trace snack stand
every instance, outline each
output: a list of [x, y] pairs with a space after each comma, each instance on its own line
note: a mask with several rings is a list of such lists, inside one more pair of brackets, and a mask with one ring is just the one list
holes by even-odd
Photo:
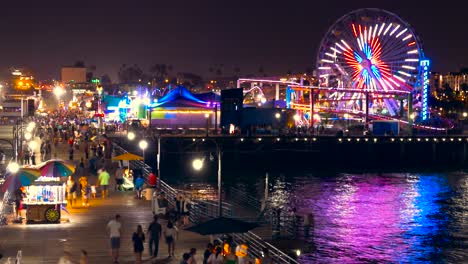
[[41, 176], [29, 186], [26, 187], [26, 196], [23, 200], [23, 204], [26, 205], [27, 210], [26, 215], [26, 219], [28, 223], [35, 222], [59, 223], [61, 218], [61, 207], [67, 203], [65, 194], [66, 188], [65, 183], [61, 182], [59, 177], [47, 177]]

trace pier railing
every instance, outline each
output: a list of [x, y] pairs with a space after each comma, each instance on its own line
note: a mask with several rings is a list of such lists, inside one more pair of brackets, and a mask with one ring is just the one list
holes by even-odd
[[245, 242], [249, 242], [249, 253], [256, 258], [262, 258], [264, 249], [267, 248], [269, 252], [269, 254], [273, 261], [273, 263], [300, 263], [293, 258], [277, 248], [264, 240], [252, 232], [246, 232], [248, 233], [232, 234], [234, 241], [238, 244]]

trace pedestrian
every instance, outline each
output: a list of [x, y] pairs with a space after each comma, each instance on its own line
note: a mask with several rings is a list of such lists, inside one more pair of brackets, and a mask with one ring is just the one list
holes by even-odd
[[142, 177], [141, 176], [137, 176], [137, 179], [135, 181], [135, 189], [136, 191], [137, 199], [141, 199], [142, 197], [142, 192], [144, 184], [144, 181]]
[[107, 225], [107, 229], [109, 230], [110, 237], [110, 241], [112, 253], [112, 258], [114, 263], [118, 263], [120, 245], [121, 227], [120, 219], [120, 215], [118, 214], [117, 214], [114, 219], [110, 221]]
[[89, 207], [89, 201], [91, 194], [91, 188], [89, 184], [88, 185], [87, 185], [81, 190], [82, 194], [82, 206], [87, 207]]
[[149, 175], [148, 176], [148, 181], [150, 188], [156, 188], [157, 186], [157, 177], [154, 172], [155, 171], [151, 171]]
[[104, 199], [108, 194], [108, 188], [110, 176], [108, 172], [103, 168], [100, 171], [98, 178], [99, 182], [100, 187], [101, 185], [102, 198]]
[[182, 217], [183, 222], [182, 226], [185, 226], [189, 224], [189, 216], [191, 207], [191, 203], [187, 196], [183, 196], [182, 199], [181, 203]]
[[[153, 218], [153, 222], [149, 225], [148, 229], [149, 241], [149, 253], [152, 258], [157, 258], [159, 247], [159, 243], [162, 233], [162, 228], [160, 224], [158, 222], [158, 216], [154, 214]], [[153, 248], [154, 245], [154, 250]]]
[[25, 190], [23, 186], [22, 186], [14, 191], [15, 204], [16, 216], [16, 220], [21, 220], [21, 214], [23, 198], [25, 197]]
[[[234, 250], [230, 250], [226, 255], [225, 253], [225, 264], [234, 264], [238, 263], [238, 261], [237, 257], [233, 251]], [[263, 264], [263, 262], [261, 263]]]
[[188, 253], [184, 253], [182, 257], [182, 262], [181, 260], [180, 264], [187, 264], [190, 262], [188, 262], [190, 258], [190, 254]]
[[72, 256], [70, 252], [66, 251], [64, 251], [64, 255], [58, 260], [58, 264], [71, 264], [76, 263], [72, 260]]
[[177, 227], [175, 227], [171, 221], [169, 221], [165, 230], [164, 231], [164, 235], [168, 249], [168, 258], [170, 258], [174, 256], [175, 246], [175, 241], [177, 237], [177, 233], [178, 231]]
[[71, 148], [69, 150], [69, 160], [71, 160], [71, 162], [74, 158], [74, 150], [75, 149]]
[[82, 176], [86, 174], [85, 166], [83, 156], [80, 161], [79, 165], [78, 169], [79, 167], [78, 175], [81, 176]]
[[84, 149], [85, 157], [88, 161], [89, 157], [89, 144], [87, 138], [85, 138], [84, 143]]
[[142, 261], [142, 253], [144, 249], [144, 244], [143, 244], [145, 240], [145, 236], [143, 232], [142, 227], [143, 226], [139, 225], [138, 224], [137, 231], [133, 234], [132, 239], [134, 245], [135, 259], [135, 263], [140, 264]]
[[32, 165], [36, 165], [36, 154], [34, 150], [32, 151], [31, 152], [31, 161]]
[[76, 203], [76, 197], [77, 185], [72, 176], [69, 176], [67, 182], [66, 186], [67, 196], [67, 201], [70, 205], [70, 207], [73, 207], [73, 204]]
[[217, 249], [216, 247], [216, 252], [211, 254], [209, 258], [208, 259], [207, 263], [210, 264], [224, 264], [224, 257], [221, 253], [223, 248], [219, 247]]
[[196, 248], [191, 248], [189, 254], [190, 254], [190, 258], [187, 261], [188, 264], [194, 264], [198, 263], [196, 261]]
[[208, 259], [213, 252], [214, 247], [212, 243], [208, 243], [203, 255], [203, 264], [207, 264]]
[[122, 167], [120, 166], [119, 165], [115, 172], [115, 175], [116, 185], [115, 189], [121, 191], [121, 187], [123, 183], [123, 179], [124, 171]]

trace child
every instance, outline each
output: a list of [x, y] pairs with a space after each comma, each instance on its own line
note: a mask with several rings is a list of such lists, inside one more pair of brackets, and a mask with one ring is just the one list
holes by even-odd
[[91, 197], [94, 199], [96, 199], [96, 186], [95, 185], [91, 185]]
[[87, 185], [83, 188], [82, 189], [82, 205], [85, 207], [89, 207], [89, 200], [91, 192], [91, 187], [88, 185]]

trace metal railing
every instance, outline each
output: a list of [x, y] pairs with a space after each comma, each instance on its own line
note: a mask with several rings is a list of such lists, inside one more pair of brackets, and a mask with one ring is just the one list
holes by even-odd
[[[219, 210], [217, 201], [203, 200], [196, 200], [192, 202], [192, 207], [189, 218], [191, 222], [195, 223], [199, 223], [219, 216]], [[225, 217], [231, 218], [235, 217], [233, 209], [231, 204], [223, 202], [222, 205], [222, 216]]]
[[237, 204], [249, 207], [260, 212], [262, 208], [262, 203], [260, 200], [244, 191], [234, 187], [229, 188], [230, 200]]
[[247, 242], [249, 243], [249, 254], [256, 258], [261, 258], [263, 254], [263, 250], [266, 248], [268, 249], [270, 257], [271, 257], [274, 263], [291, 263], [298, 264], [299, 262], [285, 253], [269, 243], [265, 241], [261, 238], [252, 232], [246, 232], [248, 233], [232, 234], [235, 243], [239, 244]]

